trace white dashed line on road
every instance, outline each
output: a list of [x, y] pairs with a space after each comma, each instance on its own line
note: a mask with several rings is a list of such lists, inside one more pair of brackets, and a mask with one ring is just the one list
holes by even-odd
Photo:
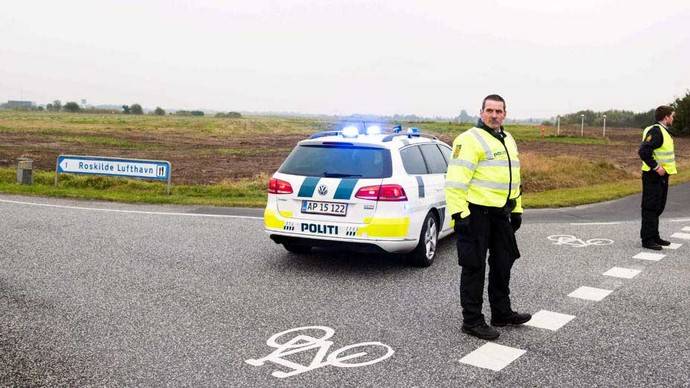
[[686, 240], [690, 240], [690, 234], [686, 233], [675, 233], [670, 236], [673, 238], [683, 239]]
[[565, 314], [544, 310], [540, 310], [533, 315], [530, 321], [526, 322], [525, 325], [540, 328], [547, 329], [552, 331], [556, 331], [576, 317], [572, 315]]
[[642, 252], [632, 257], [636, 259], [637, 259], [653, 261], [658, 261], [664, 258], [667, 255], [663, 254], [655, 253]]
[[568, 295], [570, 297], [588, 300], [595, 301], [600, 301], [614, 291], [603, 289], [584, 286], [577, 289]]
[[686, 232], [690, 232], [690, 226], [685, 226], [687, 227], [683, 227], [682, 230], [682, 231]]
[[676, 243], [671, 243], [670, 245], [662, 247], [665, 249], [669, 249], [674, 250], [679, 248], [684, 244]]
[[631, 279], [638, 275], [642, 271], [638, 270], [618, 267], [614, 267], [603, 273], [603, 275], [608, 276], [627, 279]]
[[262, 217], [230, 215], [212, 214], [189, 213], [167, 212], [140, 211], [134, 210], [107, 209], [101, 208], [95, 208], [71, 206], [26, 202], [6, 200], [0, 199], [0, 203], [9, 203], [14, 204], [34, 206], [55, 208], [79, 210], [124, 213], [139, 214], [156, 215], [179, 216], [197, 217], [220, 218], [230, 218], [251, 219], [255, 219], [259, 220], [263, 219]]
[[570, 225], [577, 225], [581, 226], [594, 225], [618, 225], [623, 223], [618, 221], [617, 221], [615, 222], [590, 222], [574, 223], [570, 223]]
[[527, 352], [524, 350], [510, 347], [489, 342], [475, 350], [458, 361], [462, 363], [495, 371], [499, 371]]

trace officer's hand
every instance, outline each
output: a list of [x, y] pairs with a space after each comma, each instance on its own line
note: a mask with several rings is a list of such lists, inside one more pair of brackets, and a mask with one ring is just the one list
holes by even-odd
[[514, 232], [515, 232], [521, 227], [522, 219], [522, 215], [519, 213], [511, 213], [510, 218], [510, 222]]
[[666, 171], [662, 166], [658, 166], [658, 168], [656, 170], [657, 174], [661, 176], [662, 176], [666, 175]]
[[459, 213], [453, 214], [453, 218], [455, 222], [454, 227], [455, 232], [462, 235], [468, 235], [470, 232], [470, 217], [468, 216], [464, 218], [461, 218]]

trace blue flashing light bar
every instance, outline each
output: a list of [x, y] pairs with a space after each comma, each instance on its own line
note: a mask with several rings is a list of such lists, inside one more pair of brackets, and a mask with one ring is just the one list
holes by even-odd
[[374, 125], [367, 127], [366, 132], [367, 135], [374, 135], [381, 134], [382, 132], [382, 130], [380, 126], [378, 125]]
[[342, 136], [345, 137], [357, 137], [359, 134], [359, 130], [357, 127], [353, 126], [346, 126], [341, 132]]

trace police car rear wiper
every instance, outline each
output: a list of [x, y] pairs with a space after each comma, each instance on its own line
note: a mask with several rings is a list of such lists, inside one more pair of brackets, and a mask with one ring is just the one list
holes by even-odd
[[323, 176], [326, 177], [342, 178], [357, 177], [361, 177], [362, 175], [351, 174], [333, 173], [325, 172], [324, 171]]

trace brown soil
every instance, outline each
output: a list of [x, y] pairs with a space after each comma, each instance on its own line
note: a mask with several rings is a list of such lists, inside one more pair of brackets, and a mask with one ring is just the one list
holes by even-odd
[[[173, 182], [179, 184], [204, 184], [274, 173], [298, 141], [305, 138], [307, 134], [265, 135], [250, 135], [228, 137], [212, 136], [197, 137], [186, 134], [173, 133], [155, 136], [134, 132], [129, 133], [120, 131], [111, 133], [97, 132], [85, 132], [80, 135], [126, 143], [122, 145], [95, 144], [87, 141], [81, 142], [75, 139], [65, 140], [71, 135], [9, 132], [0, 133], [0, 167], [14, 166], [17, 157], [28, 157], [34, 160], [35, 169], [54, 170], [57, 155], [64, 154], [110, 156], [115, 157], [169, 160], [173, 167]], [[569, 155], [593, 161], [606, 161], [621, 169], [638, 174], [640, 162], [637, 153], [640, 140], [640, 129], [608, 129], [607, 135], [612, 144], [603, 145], [575, 144], [565, 144], [546, 141], [519, 141], [520, 152], [535, 153], [548, 156]], [[676, 138], [677, 160], [690, 160], [690, 138]], [[450, 135], [441, 135], [441, 139], [449, 143], [453, 141]], [[592, 135], [598, 132], [592, 129]]]

